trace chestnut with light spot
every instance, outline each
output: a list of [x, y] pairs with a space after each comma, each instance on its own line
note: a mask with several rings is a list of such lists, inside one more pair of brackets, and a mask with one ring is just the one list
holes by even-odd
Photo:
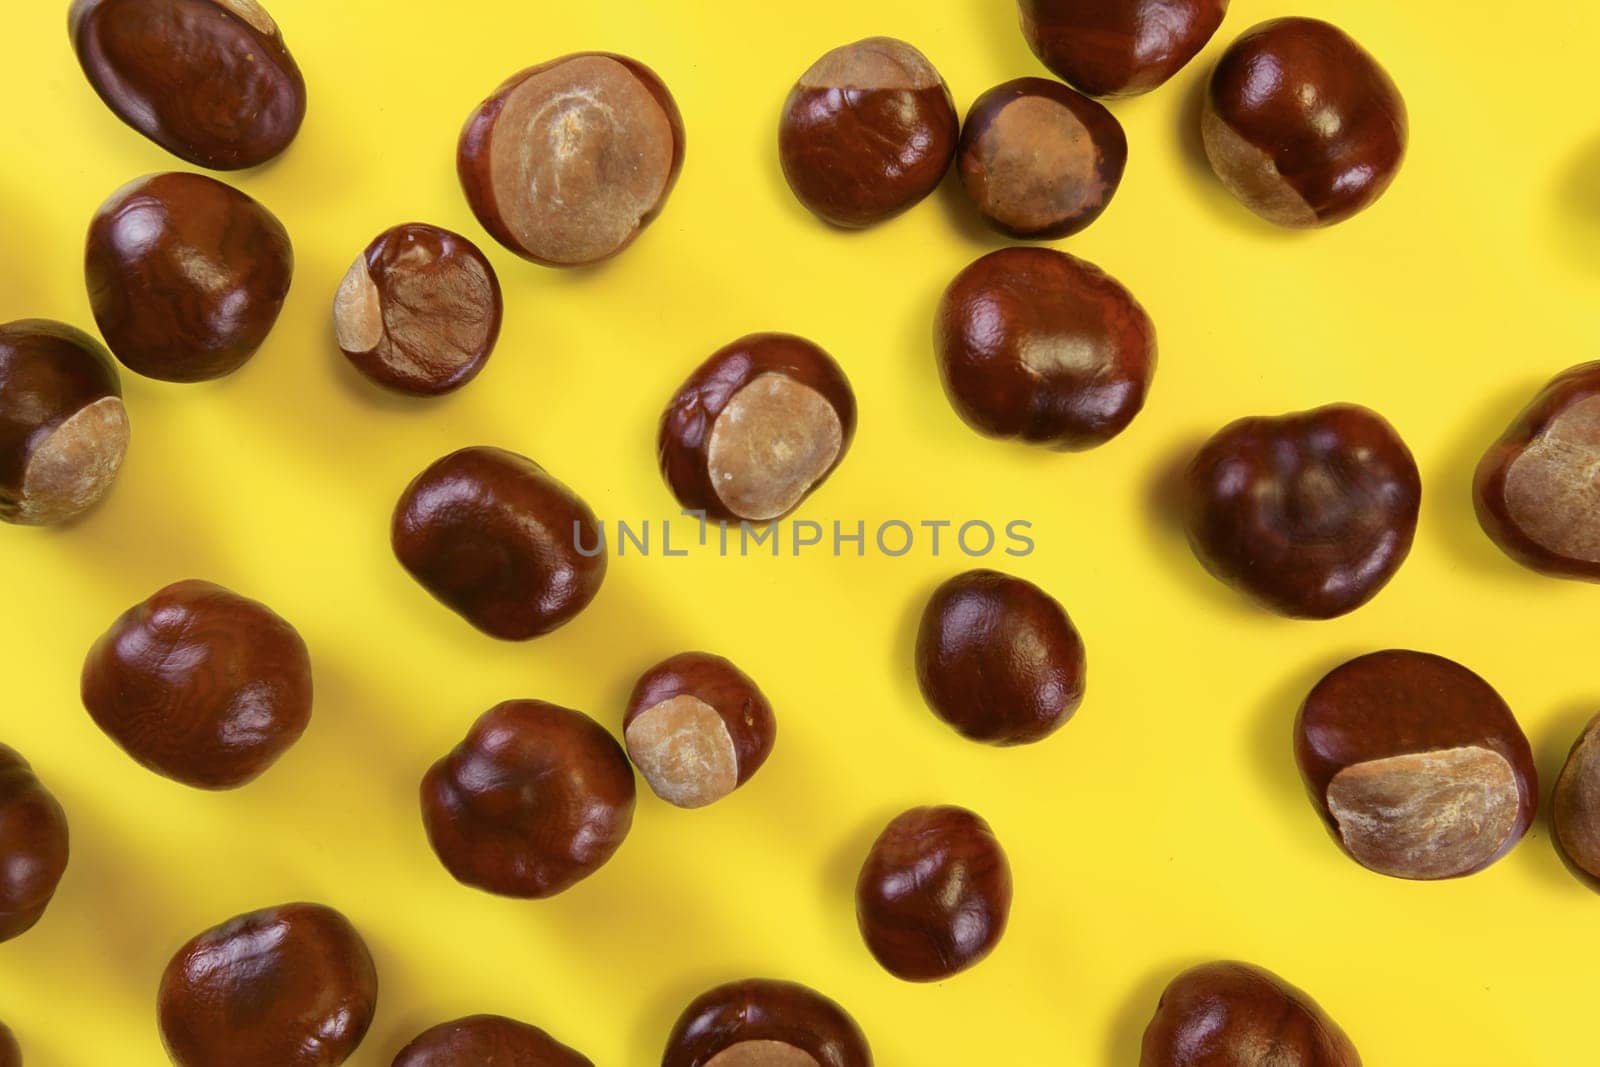
[[1301, 707], [1295, 726], [1295, 757], [1312, 799], [1336, 839], [1354, 860], [1379, 873], [1405, 879], [1430, 880], [1460, 877], [1486, 868], [1510, 850], [1531, 826], [1538, 799], [1537, 776], [1529, 743], [1505, 702], [1483, 679], [1457, 663], [1429, 653], [1392, 650], [1366, 655], [1338, 667], [1317, 684]]
[[1125, 96], [1147, 92], [1165, 83], [1201, 51], [1222, 23], [1229, 0], [1019, 0], [1019, 11], [1024, 34], [1035, 55], [1055, 74], [1084, 93], [1098, 97]]
[[1585, 727], [1571, 749], [1553, 790], [1551, 818], [1556, 846], [1570, 867], [1593, 888], [1600, 889], [1600, 715], [1596, 715]]
[[591, 1060], [557, 1041], [539, 1028], [501, 1016], [477, 1015], [438, 1025], [418, 1036], [396, 1056], [391, 1067], [588, 1067], [594, 1067]]
[[69, 829], [62, 806], [40, 781], [30, 765], [15, 751], [0, 743], [0, 942], [10, 941], [33, 928], [43, 916], [65, 872], [69, 858]]
[[684, 1010], [669, 1037], [661, 1067], [872, 1067], [873, 1060], [866, 1037], [852, 1018], [835, 1002], [800, 984], [766, 979], [753, 979], [724, 984], [701, 995]]
[[529, 68], [508, 79], [469, 116], [458, 145], [458, 174], [472, 210], [497, 241], [524, 258], [552, 267], [574, 267], [600, 262], [624, 250], [660, 214], [681, 172], [685, 148], [684, 123], [669, 90], [656, 74], [637, 60], [609, 53], [587, 52], [570, 55]]
[[789, 514], [837, 468], [851, 444], [857, 423], [854, 394], [841, 368], [821, 348], [803, 338], [782, 334], [757, 334], [740, 339], [717, 352], [691, 375], [667, 407], [659, 431], [659, 458], [664, 477], [682, 507], [719, 520], [765, 522]]
[[1177, 976], [1166, 988], [1143, 1036], [1139, 1067], [1361, 1067], [1361, 1057], [1347, 1035], [1309, 995], [1262, 968], [1238, 962], [1212, 962], [1195, 967]]

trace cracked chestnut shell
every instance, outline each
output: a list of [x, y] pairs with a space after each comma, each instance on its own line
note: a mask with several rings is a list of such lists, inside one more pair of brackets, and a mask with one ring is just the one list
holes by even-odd
[[1557, 780], [1552, 796], [1551, 819], [1556, 846], [1570, 867], [1594, 888], [1600, 888], [1600, 715], [1596, 715], [1585, 727], [1573, 745]]
[[1129, 96], [1150, 91], [1165, 83], [1203, 49], [1222, 23], [1229, 0], [1019, 0], [1022, 29], [1033, 52], [1053, 73], [1086, 94], [1099, 97]]
[[1221, 961], [1200, 965], [1178, 975], [1164, 990], [1154, 1016], [1144, 1034], [1139, 1067], [1240, 1067], [1246, 1065], [1281, 1067], [1361, 1067], [1361, 1058], [1347, 1035], [1310, 996], [1265, 969], [1244, 963]]
[[661, 1067], [872, 1067], [873, 1059], [865, 1036], [852, 1018], [834, 1001], [804, 986], [794, 983], [767, 979], [752, 979], [724, 984], [701, 995], [687, 1007], [670, 1034]]
[[1392, 578], [1410, 552], [1420, 511], [1421, 479], [1413, 457], [1392, 426], [1367, 408], [1340, 404], [1283, 416], [1245, 418], [1228, 425], [1206, 443], [1189, 465], [1184, 482], [1183, 521], [1196, 557], [1215, 577], [1275, 611], [1295, 618], [1328, 619], [1353, 611], [1373, 598]]
[[1387, 190], [1397, 174], [1407, 148], [1408, 122], [1405, 104], [1395, 84], [1376, 59], [1340, 29], [1320, 20], [1295, 17], [1264, 22], [1245, 33], [1224, 53], [1212, 75], [1203, 105], [1202, 130], [1205, 149], [1213, 169], [1230, 192], [1253, 212], [1274, 224], [1293, 228], [1322, 227], [1342, 221], [1369, 207]]
[[121, 468], [129, 441], [129, 424], [116, 367], [105, 347], [86, 333], [61, 323], [34, 319], [0, 325], [0, 521], [23, 525], [52, 525], [67, 522], [89, 510], [110, 491]]
[[437, 1025], [418, 1036], [395, 1057], [392, 1067], [576, 1067], [594, 1067], [591, 1060], [559, 1042], [537, 1027], [501, 1016], [477, 1015]]
[[22, 1067], [21, 1050], [11, 1030], [0, 1022], [0, 1067]]
[[856, 890], [858, 926], [869, 951], [890, 974], [907, 981], [928, 982], [949, 978], [979, 963], [993, 951], [1007, 926], [1012, 899], [1012, 879], [1008, 860], [988, 824], [973, 812], [955, 806], [913, 808], [894, 819], [876, 840], [861, 871]]
[[631, 827], [635, 803], [634, 774], [623, 749], [607, 731], [582, 713], [540, 701], [522, 700], [501, 703], [480, 717], [461, 743], [428, 771], [421, 785], [423, 819], [431, 845], [449, 872], [459, 881], [501, 896], [543, 898], [559, 894], [595, 872], [615, 854]]
[[1529, 743], [1505, 702], [1487, 682], [1466, 668], [1441, 656], [1391, 649], [1357, 658], [1331, 671], [1307, 696], [1295, 724], [1295, 757], [1312, 800], [1338, 842], [1353, 859], [1372, 870], [1398, 878], [1432, 880], [1464, 876], [1488, 867], [1511, 849], [1531, 826], [1538, 800], [1537, 774]]
[[188, 580], [170, 585], [124, 613], [90, 649], [81, 676], [82, 701], [97, 725], [132, 758], [153, 772], [200, 789], [229, 789], [242, 786], [263, 773], [299, 739], [309, 723], [312, 707], [311, 665], [306, 644], [290, 624], [262, 604], [206, 581]]
[[66, 869], [69, 857], [69, 830], [64, 810], [51, 793], [44, 787], [22, 755], [0, 743], [0, 942], [11, 940], [32, 928], [42, 917]]
[[321, 904], [295, 903], [243, 914], [196, 936], [175, 954], [162, 977], [158, 1003], [159, 1024], [168, 1055], [178, 1067], [331, 1067], [345, 1062], [364, 1039], [375, 1013], [378, 985], [374, 963], [360, 935], [342, 914]]

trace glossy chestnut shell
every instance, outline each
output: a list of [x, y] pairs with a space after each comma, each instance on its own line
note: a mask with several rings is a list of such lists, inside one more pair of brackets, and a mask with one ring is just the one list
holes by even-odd
[[1169, 984], [1144, 1035], [1139, 1067], [1358, 1067], [1362, 1060], [1347, 1035], [1307, 994], [1260, 967], [1236, 962], [1213, 962], [1184, 971]]
[[1035, 55], [1056, 75], [1086, 94], [1101, 97], [1127, 96], [1147, 92], [1165, 83], [1203, 49], [1222, 23], [1229, 0], [1019, 0], [1019, 11], [1024, 34]]
[[594, 1067], [591, 1060], [557, 1041], [539, 1028], [501, 1016], [477, 1015], [440, 1024], [419, 1035], [396, 1056], [391, 1067]]
[[0, 743], [0, 942], [8, 941], [28, 931], [40, 920], [54, 895], [69, 861], [69, 830], [64, 811], [51, 793], [42, 785], [29, 764], [16, 752]]
[[706, 992], [688, 1006], [671, 1032], [661, 1067], [872, 1067], [873, 1060], [866, 1038], [857, 1024], [837, 1003], [800, 984], [766, 979], [754, 979], [729, 983]]

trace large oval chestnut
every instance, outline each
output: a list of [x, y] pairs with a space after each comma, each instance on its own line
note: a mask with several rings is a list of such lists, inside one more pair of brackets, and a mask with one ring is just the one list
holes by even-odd
[[1361, 1057], [1346, 1034], [1311, 997], [1263, 968], [1236, 962], [1213, 962], [1184, 971], [1168, 985], [1143, 1036], [1140, 1067], [1361, 1067]]
[[1126, 96], [1147, 92], [1165, 83], [1204, 49], [1222, 22], [1229, 0], [1019, 0], [1023, 33], [1036, 56], [1054, 73], [1080, 91], [1098, 97]]
[[559, 1042], [539, 1028], [501, 1016], [477, 1015], [440, 1024], [419, 1035], [396, 1056], [391, 1067], [554, 1067], [594, 1067], [591, 1060]]
[[856, 1023], [836, 1002], [800, 984], [766, 979], [753, 979], [728, 983], [704, 993], [687, 1007], [669, 1036], [661, 1067], [872, 1067], [873, 1059], [865, 1036]]
[[65, 871], [69, 857], [69, 833], [64, 810], [51, 793], [43, 786], [28, 763], [15, 751], [0, 744], [0, 943], [15, 938], [32, 928], [44, 914]]

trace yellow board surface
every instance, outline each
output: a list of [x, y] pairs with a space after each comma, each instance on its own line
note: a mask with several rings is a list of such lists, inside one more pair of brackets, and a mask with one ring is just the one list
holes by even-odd
[[[1476, 527], [1468, 487], [1477, 458], [1545, 379], [1594, 355], [1600, 265], [1600, 119], [1592, 119], [1593, 65], [1562, 60], [1600, 51], [1600, 5], [1449, 2], [1236, 0], [1217, 41], [1162, 91], [1114, 106], [1132, 145], [1125, 184], [1102, 221], [1063, 244], [1130, 286], [1158, 323], [1162, 361], [1146, 412], [1108, 448], [1070, 457], [979, 439], [959, 422], [942, 394], [931, 355], [932, 313], [944, 285], [969, 261], [1006, 243], [976, 224], [953, 183], [903, 219], [859, 236], [830, 232], [791, 198], [776, 162], [776, 117], [791, 81], [828, 47], [878, 33], [921, 45], [966, 105], [996, 82], [1043, 72], [1022, 41], [1010, 0], [697, 0], [532, 5], [524, 0], [270, 0], [310, 86], [310, 118], [285, 158], [231, 179], [279, 214], [296, 241], [297, 277], [282, 321], [254, 362], [224, 382], [178, 387], [123, 374], [134, 432], [126, 469], [108, 504], [66, 531], [0, 529], [0, 739], [26, 755], [69, 812], [73, 862], [43, 923], [0, 949], [0, 1016], [20, 1034], [30, 1067], [142, 1067], [164, 1063], [153, 1008], [161, 968], [184, 939], [237, 912], [303, 898], [338, 906], [369, 938], [383, 985], [376, 1024], [352, 1064], [383, 1065], [422, 1028], [465, 1013], [499, 1012], [540, 1024], [607, 1067], [656, 1063], [672, 1020], [695, 994], [724, 979], [766, 974], [813, 984], [856, 1015], [883, 1065], [1130, 1065], [1162, 985], [1183, 966], [1220, 956], [1262, 963], [1315, 994], [1375, 1065], [1552, 1067], [1591, 1062], [1600, 900], [1564, 872], [1544, 822], [1490, 871], [1448, 884], [1410, 884], [1374, 876], [1340, 855], [1301, 791], [1289, 740], [1297, 703], [1321, 673], [1351, 655], [1393, 645], [1439, 652], [1474, 668], [1503, 692], [1533, 741], [1546, 790], [1599, 696], [1596, 588], [1542, 578], [1506, 560]], [[822, 522], [1031, 521], [1036, 553], [986, 561], [1036, 581], [1064, 601], [1089, 646], [1089, 696], [1075, 719], [1045, 744], [1002, 752], [963, 742], [924, 709], [911, 670], [914, 623], [932, 586], [972, 563], [955, 552], [784, 557], [617, 557], [596, 604], [565, 630], [530, 644], [496, 644], [432, 601], [388, 551], [388, 515], [408, 479], [463, 444], [499, 444], [536, 458], [610, 520], [658, 522], [676, 513], [653, 459], [659, 411], [690, 368], [735, 336], [774, 328], [813, 337], [847, 368], [861, 405], [855, 449], [799, 516]], [[454, 884], [426, 846], [415, 795], [421, 774], [494, 702], [532, 696], [583, 709], [616, 731], [632, 681], [659, 658], [694, 647], [728, 654], [762, 683], [781, 720], [775, 756], [743, 791], [700, 813], [673, 810], [642, 789], [632, 836], [600, 874], [550, 902], [503, 901]], [[1203, 573], [1170, 520], [1168, 472], [1198, 440], [1231, 419], [1341, 400], [1366, 403], [1391, 418], [1418, 456], [1427, 492], [1413, 556], [1374, 604], [1333, 623], [1292, 623], [1251, 608]], [[460, 122], [505, 75], [581, 48], [623, 51], [650, 63], [674, 90], [689, 128], [687, 169], [663, 216], [630, 252], [598, 270], [559, 273], [520, 262], [482, 234], [458, 189], [453, 158]], [[236, 793], [201, 794], [142, 771], [96, 729], [77, 698], [83, 653], [118, 613], [169, 582], [192, 575], [264, 600], [298, 626], [312, 648], [318, 697], [310, 731], [268, 775]], [[1357, 220], [1314, 235], [1275, 232], [1234, 203], [1210, 174], [1198, 146], [1198, 91], [1220, 48], [1254, 22], [1289, 12], [1333, 18], [1384, 61], [1408, 99], [1412, 153], [1389, 196]], [[184, 166], [118, 122], [92, 93], [69, 48], [63, 2], [7, 3], [0, 88], [0, 320], [51, 316], [92, 329], [81, 269], [83, 232], [100, 200], [134, 175]], [[348, 264], [375, 233], [402, 221], [433, 221], [479, 240], [500, 272], [508, 304], [503, 339], [483, 376], [451, 399], [418, 403], [381, 395], [346, 367], [331, 339], [330, 299]], [[1017, 889], [1010, 931], [993, 957], [968, 974], [932, 987], [897, 983], [872, 962], [854, 927], [852, 884], [871, 837], [902, 807], [957, 802], [985, 814], [1010, 852]]]

